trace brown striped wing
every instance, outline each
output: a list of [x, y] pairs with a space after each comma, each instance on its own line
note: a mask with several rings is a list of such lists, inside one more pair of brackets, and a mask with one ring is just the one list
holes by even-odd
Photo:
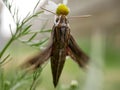
[[89, 62], [89, 57], [81, 50], [72, 36], [71, 34], [70, 37], [68, 47], [68, 55], [71, 56], [72, 59], [76, 62], [77, 62], [80, 67], [87, 68], [88, 60]]
[[40, 67], [41, 67], [42, 63], [43, 64], [50, 58], [52, 46], [52, 43], [50, 43], [48, 47], [44, 50], [35, 56], [29, 59], [28, 58], [28, 62], [27, 60], [24, 64], [23, 63], [21, 67], [24, 68], [36, 69]]
[[54, 27], [53, 34], [53, 42], [51, 56], [51, 65], [53, 80], [54, 86], [56, 87], [59, 80], [59, 78], [61, 74], [65, 61], [65, 60], [67, 53], [67, 49], [66, 51], [68, 43], [69, 31], [68, 27], [62, 26], [64, 27]]

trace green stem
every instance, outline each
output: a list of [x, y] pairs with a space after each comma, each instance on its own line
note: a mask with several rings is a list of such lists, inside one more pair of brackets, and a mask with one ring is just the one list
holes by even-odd
[[3, 49], [0, 53], [0, 59], [2, 57], [6, 50], [10, 45], [14, 39], [12, 36], [11, 38], [7, 43]]

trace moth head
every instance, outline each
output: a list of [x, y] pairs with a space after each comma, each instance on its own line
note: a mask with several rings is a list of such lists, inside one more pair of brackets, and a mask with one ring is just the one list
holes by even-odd
[[56, 14], [59, 16], [60, 15], [68, 15], [70, 11], [68, 7], [64, 4], [59, 4], [56, 10]]
[[58, 15], [60, 16], [56, 16], [55, 23], [57, 25], [59, 25], [62, 26], [60, 25], [64, 26], [68, 25], [69, 22], [66, 15]]

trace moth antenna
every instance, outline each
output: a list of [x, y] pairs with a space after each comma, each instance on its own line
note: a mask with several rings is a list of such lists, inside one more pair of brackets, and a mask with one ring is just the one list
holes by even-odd
[[49, 10], [42, 7], [40, 8], [51, 13], [55, 15], [57, 14]]
[[68, 17], [69, 19], [74, 18], [87, 18], [93, 15], [81, 15], [79, 16], [72, 16]]

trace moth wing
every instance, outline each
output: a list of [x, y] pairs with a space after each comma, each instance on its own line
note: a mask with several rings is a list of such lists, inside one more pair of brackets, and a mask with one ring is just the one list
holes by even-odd
[[48, 60], [51, 54], [52, 44], [52, 42], [50, 42], [48, 47], [44, 50], [35, 56], [29, 59], [23, 64], [22, 65], [22, 69], [23, 67], [26, 68], [35, 69], [40, 67], [44, 62]]
[[67, 50], [67, 46], [68, 42], [67, 44], [68, 40], [68, 29], [67, 31], [66, 27], [56, 28], [58, 27], [54, 28], [53, 33], [53, 42], [51, 56], [51, 66], [53, 78], [53, 82], [55, 87], [56, 87], [59, 80], [59, 78], [63, 69], [63, 67], [64, 65], [67, 52], [66, 48]]
[[55, 87], [56, 87], [59, 80], [59, 78], [63, 69], [63, 68], [65, 61], [66, 54], [65, 49], [61, 49], [61, 50], [56, 49], [56, 47], [54, 47], [55, 53], [53, 50], [51, 57], [51, 64], [53, 79], [53, 83]]
[[77, 62], [80, 67], [86, 68], [87, 64], [89, 60], [89, 57], [81, 50], [72, 36], [71, 34], [70, 37], [68, 45], [68, 55], [71, 56], [72, 59], [76, 62]]

